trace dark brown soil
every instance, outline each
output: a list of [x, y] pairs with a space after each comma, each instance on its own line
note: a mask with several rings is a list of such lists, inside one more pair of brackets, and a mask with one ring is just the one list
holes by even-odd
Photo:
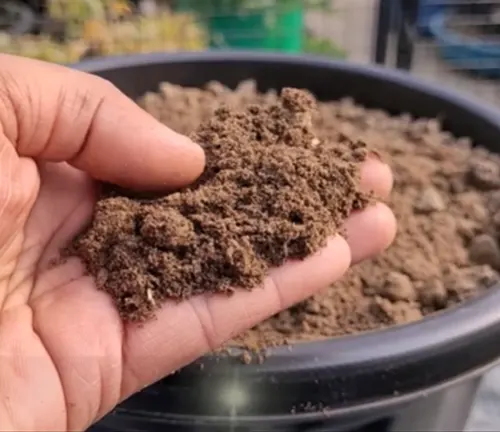
[[[232, 344], [256, 347], [263, 347], [295, 341], [312, 340], [378, 329], [421, 319], [425, 316], [453, 306], [482, 292], [499, 280], [500, 256], [498, 241], [500, 230], [500, 157], [478, 148], [473, 149], [468, 138], [456, 138], [442, 130], [438, 121], [430, 119], [414, 119], [407, 115], [392, 117], [382, 111], [365, 109], [348, 100], [319, 104], [319, 110], [313, 119], [319, 139], [337, 141], [340, 137], [362, 142], [379, 153], [392, 167], [395, 182], [390, 204], [398, 220], [398, 232], [395, 242], [385, 253], [350, 270], [347, 276], [320, 294], [268, 320], [234, 340]], [[276, 93], [256, 94], [254, 82], [243, 82], [234, 93], [217, 83], [212, 83], [203, 91], [164, 84], [159, 95], [147, 94], [140, 103], [161, 121], [181, 132], [188, 133], [209, 116], [220, 103], [239, 106], [276, 100]]]
[[204, 145], [207, 159], [206, 169], [196, 184], [187, 189], [164, 197], [150, 199], [127, 196], [117, 189], [109, 188], [97, 204], [92, 225], [75, 242], [75, 250], [84, 260], [91, 274], [96, 276], [99, 287], [112, 295], [124, 320], [142, 320], [148, 318], [167, 299], [181, 300], [203, 293], [232, 293], [235, 287], [249, 289], [259, 286], [270, 267], [280, 266], [288, 259], [302, 259], [323, 247], [327, 238], [340, 231], [346, 218], [354, 211], [364, 208], [369, 202], [369, 197], [358, 190], [360, 164], [366, 157], [366, 146], [360, 141], [342, 137], [317, 139], [312, 123], [316, 102], [308, 92], [293, 89], [283, 89], [279, 100], [232, 109], [225, 107], [218, 108], [193, 134], [193, 140]]
[[316, 121], [320, 136], [332, 134], [341, 129], [352, 139], [362, 139], [368, 147], [375, 148], [392, 167], [395, 183], [389, 204], [398, 219], [398, 234], [392, 246], [384, 253], [351, 269], [347, 276], [324, 292], [270, 319], [238, 338], [236, 343], [257, 346], [281, 345], [284, 341], [307, 340], [351, 334], [419, 320], [425, 316], [450, 307], [479, 294], [499, 280], [500, 258], [498, 239], [500, 224], [500, 158], [480, 148], [473, 149], [468, 138], [456, 138], [441, 129], [438, 121], [425, 119], [415, 120], [407, 115], [392, 117], [381, 111], [367, 110], [347, 100], [322, 105]]
[[[390, 204], [398, 220], [398, 235], [390, 249], [378, 257], [352, 268], [346, 277], [316, 296], [271, 318], [232, 341], [233, 345], [264, 347], [295, 341], [312, 340], [378, 329], [421, 319], [425, 316], [450, 307], [479, 294], [499, 280], [500, 260], [499, 240], [500, 226], [500, 157], [478, 148], [472, 149], [468, 138], [456, 138], [441, 129], [438, 120], [413, 119], [408, 115], [392, 117], [382, 111], [365, 109], [348, 100], [322, 104], [313, 118], [317, 138], [324, 142], [362, 143], [380, 153], [393, 169], [395, 184]], [[211, 83], [205, 90], [189, 89], [163, 84], [159, 94], [148, 94], [140, 102], [143, 107], [165, 123], [180, 132], [191, 133], [201, 122], [206, 121], [221, 103], [240, 108], [249, 104], [276, 103], [277, 93], [257, 94], [253, 82], [244, 82], [233, 92], [216, 83]], [[114, 218], [118, 221], [120, 213], [115, 211]], [[165, 275], [171, 285], [171, 275]]]

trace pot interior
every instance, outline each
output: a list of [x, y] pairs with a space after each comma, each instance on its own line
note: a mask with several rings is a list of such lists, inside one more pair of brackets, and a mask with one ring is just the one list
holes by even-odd
[[[217, 388], [217, 394], [233, 391], [234, 381], [227, 378], [238, 376], [238, 389], [257, 396], [243, 409], [239, 418], [243, 420], [263, 415], [270, 417], [290, 416], [290, 407], [298, 407], [305, 416], [308, 406], [327, 407], [340, 414], [377, 402], [409, 397], [489, 365], [500, 356], [500, 319], [496, 306], [500, 301], [500, 291], [492, 288], [488, 293], [457, 308], [407, 326], [391, 328], [383, 331], [319, 342], [299, 344], [291, 350], [278, 347], [262, 365], [243, 365], [236, 359], [207, 357], [155, 385], [133, 399], [134, 410], [161, 412], [173, 418], [190, 417], [216, 418], [227, 416], [227, 407], [224, 401], [211, 396]], [[111, 81], [131, 98], [137, 99], [146, 92], [157, 90], [158, 83], [166, 81], [177, 85], [199, 87], [215, 79], [232, 88], [245, 79], [255, 79], [261, 91], [286, 87], [307, 88], [321, 100], [328, 101], [350, 96], [364, 106], [382, 109], [392, 114], [409, 113], [415, 117], [440, 118], [444, 128], [457, 136], [466, 136], [493, 152], [500, 152], [500, 115], [493, 110], [469, 99], [416, 80], [405, 74], [378, 68], [368, 68], [314, 58], [259, 54], [219, 52], [169, 55], [161, 54], [94, 60], [78, 65], [79, 69], [95, 73]]]

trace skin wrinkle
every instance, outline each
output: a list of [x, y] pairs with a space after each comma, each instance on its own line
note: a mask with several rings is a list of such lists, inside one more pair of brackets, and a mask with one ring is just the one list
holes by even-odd
[[[5, 282], [4, 291], [5, 291], [2, 296], [1, 310], [7, 310], [9, 305], [8, 304], [9, 297], [12, 295], [13, 289], [10, 288], [13, 286], [12, 281], [13, 277], [14, 278], [20, 255], [16, 253], [15, 261], [12, 265], [12, 269], [10, 274]], [[12, 239], [12, 243], [15, 242], [16, 238], [14, 236]], [[22, 245], [22, 239], [21, 242]]]
[[[20, 373], [16, 374], [17, 382], [15, 379], [13, 384], [20, 382], [24, 385], [16, 386], [17, 390], [21, 390], [26, 383], [25, 380], [33, 376], [33, 371], [30, 367], [30, 363], [24, 364], [22, 359], [34, 359], [30, 354], [32, 349], [39, 355], [44, 365], [47, 365], [45, 354], [48, 354], [40, 338], [36, 333], [34, 326], [34, 311], [30, 308], [24, 305], [17, 308], [17, 314], [13, 311], [4, 312], [0, 317], [0, 337], [8, 337], [0, 345], [5, 351], [0, 356], [0, 360], [5, 360], [9, 354], [13, 358], [13, 362], [7, 364], [7, 368], [17, 368]], [[3, 421], [3, 415], [0, 410], [0, 427], [3, 430], [34, 430], [34, 425], [23, 409], [19, 409], [18, 397], [19, 395], [16, 391], [9, 400], [11, 424], [15, 426], [9, 429], [4, 426]], [[22, 323], [18, 340], [12, 342], [11, 332], [16, 328], [11, 326], [21, 321], [18, 318], [22, 315], [25, 319]], [[58, 387], [61, 394], [63, 385], [52, 382], [50, 387], [57, 393]], [[60, 425], [55, 429], [51, 419], [44, 430], [61, 430]], [[26, 396], [28, 401], [32, 401], [37, 399], [37, 392], [35, 391]], [[55, 365], [51, 361], [48, 365], [51, 371], [55, 371]], [[1, 381], [3, 368], [0, 368], [0, 388], [5, 388]], [[31, 345], [22, 344], [26, 339], [34, 343]], [[37, 417], [41, 414], [38, 409], [35, 416]], [[43, 354], [37, 352], [40, 347], [43, 351]], [[7, 379], [6, 388], [9, 389], [9, 383]], [[9, 333], [5, 330], [10, 324]], [[1, 391], [0, 394], [10, 394]], [[49, 392], [48, 398], [50, 401], [51, 397]], [[41, 372], [45, 372], [45, 367]], [[3, 375], [4, 380], [7, 377]]]
[[[104, 105], [105, 101], [105, 97], [101, 96], [97, 101], [92, 109], [91, 121], [89, 125], [86, 129], [86, 131], [82, 140], [85, 143], [90, 141], [93, 129], [95, 124], [94, 119], [98, 116], [100, 111]], [[85, 150], [85, 146], [81, 146], [79, 150], [67, 161], [71, 164], [77, 165], [83, 154]], [[86, 105], [90, 104], [91, 97], [84, 97], [80, 106], [79, 107], [79, 113], [83, 113], [86, 109]]]
[[207, 350], [212, 351], [217, 349], [221, 343], [217, 335], [220, 333], [215, 329], [213, 318], [208, 306], [207, 299], [205, 298], [199, 297], [188, 300], [188, 304], [194, 315], [200, 328], [204, 341]]
[[[2, 221], [3, 219], [3, 215], [7, 209], [11, 201], [12, 191], [12, 187], [11, 182], [3, 182], [0, 185], [0, 191], [1, 195], [5, 194], [5, 198], [1, 199], [0, 206], [0, 215]], [[4, 153], [8, 151], [7, 146], [11, 143], [0, 143], [1, 148], [0, 151], [0, 163], [2, 166], [1, 162], [4, 158], [10, 161], [9, 155]], [[12, 163], [7, 163], [5, 168], [2, 169], [4, 175], [5, 172], [6, 177], [10, 179], [12, 176]], [[0, 135], [0, 141], [2, 138]]]
[[[60, 115], [59, 111], [51, 122], [50, 126], [48, 129], [48, 133], [47, 138], [40, 140], [41, 142], [45, 143], [44, 146], [45, 147], [49, 146], [52, 139], [58, 123]], [[48, 128], [40, 127], [44, 125], [37, 124], [31, 133], [35, 134], [37, 130], [44, 130]], [[62, 103], [61, 95], [61, 91], [58, 94], [58, 103]], [[41, 118], [44, 117], [40, 115], [34, 118], [38, 118], [38, 123], [41, 123]], [[32, 136], [29, 142], [37, 142], [37, 140], [34, 140]], [[46, 152], [42, 149], [40, 152], [42, 154]], [[37, 98], [41, 102], [41, 98]], [[30, 154], [30, 151], [28, 151], [27, 154]]]
[[[32, 134], [34, 134], [37, 129], [43, 131], [47, 131], [47, 136], [42, 139], [39, 136], [37, 140], [35, 140], [31, 137], [23, 147], [18, 150], [24, 154], [32, 154], [33, 152], [30, 147], [31, 143], [41, 143], [42, 148], [38, 148], [34, 151], [37, 153], [42, 154], [46, 153], [47, 148], [50, 144], [55, 134], [60, 117], [61, 114], [59, 110], [51, 121], [48, 128], [42, 125], [36, 124], [32, 128]], [[62, 100], [61, 96], [61, 92], [58, 92], [57, 99], [57, 103], [61, 104]], [[18, 146], [22, 146], [22, 142], [18, 142]], [[42, 116], [38, 116], [38, 120], [39, 118]], [[37, 121], [40, 123], [40, 120]]]
[[[14, 77], [8, 77], [8, 72], [2, 70], [0, 73], [0, 102], [3, 102], [3, 110], [0, 108], [0, 123], [2, 126], [1, 132], [5, 135], [10, 142], [16, 143], [20, 137], [20, 122], [17, 120], [22, 118], [19, 108], [12, 94], [15, 93], [16, 81]], [[10, 125], [11, 127], [7, 129], [5, 125]], [[18, 100], [22, 100], [22, 97], [18, 97]]]
[[[138, 387], [142, 381], [140, 375], [133, 366], [135, 362], [127, 360], [129, 357], [127, 353], [131, 351], [128, 348], [129, 346], [126, 341], [128, 332], [127, 330], [127, 326], [124, 326], [125, 331], [124, 332], [122, 347], [123, 369], [122, 378], [120, 385], [120, 398], [124, 399], [126, 394], [129, 392], [129, 387]], [[147, 343], [144, 343], [141, 348], [144, 355], [149, 355], [151, 351]], [[145, 340], [149, 341], [154, 338], [148, 335], [150, 337]]]
[[[56, 291], [61, 288], [65, 286], [69, 283], [73, 282], [79, 279], [79, 276], [74, 276], [76, 277], [66, 278], [65, 277], [63, 281], [58, 281], [57, 285], [54, 283], [51, 287], [52, 290]], [[47, 275], [45, 274], [42, 279], [44, 280], [39, 280], [36, 285], [36, 289], [40, 287], [40, 285], [45, 285]], [[30, 296], [30, 301], [36, 300], [38, 296]]]
[[[88, 96], [78, 97], [73, 97], [71, 103], [67, 103], [71, 96], [80, 92], [68, 92], [61, 89], [58, 95], [58, 105], [63, 106], [68, 105], [67, 112], [73, 113], [76, 107], [77, 112], [73, 115], [75, 122], [81, 122], [81, 118], [87, 118], [83, 126], [77, 129], [78, 133], [82, 133], [83, 137], [79, 137], [77, 133], [74, 137], [74, 142], [82, 143], [76, 150], [71, 146], [67, 146], [71, 153], [59, 155], [58, 151], [64, 150], [56, 138], [57, 136], [61, 140], [59, 136], [58, 131], [65, 128], [65, 122], [61, 119], [61, 115], [65, 110], [59, 110], [53, 121], [49, 135], [46, 141], [45, 149], [40, 152], [40, 154], [56, 154], [57, 156], [53, 158], [58, 160], [70, 158], [70, 163], [75, 160], [78, 160], [78, 155], [85, 151], [88, 135], [91, 129], [97, 114], [95, 105], [99, 106], [100, 103], [90, 103], [94, 100]], [[57, 150], [50, 148], [51, 145], [56, 146]], [[77, 105], [75, 101], [81, 101]], [[88, 111], [87, 115], [82, 115], [87, 112]], [[83, 128], [83, 131], [79, 130]]]
[[[37, 244], [30, 246], [26, 246], [24, 241], [25, 235], [20, 238], [22, 253], [18, 253], [14, 265], [12, 272], [7, 282], [6, 293], [3, 297], [2, 306], [8, 309], [9, 305], [9, 299], [13, 293], [18, 293], [18, 288], [23, 285], [23, 281], [27, 280], [32, 277], [35, 270], [35, 263], [24, 265], [20, 265], [21, 261], [33, 251]], [[5, 202], [4, 210], [10, 213], [10, 209], [19, 209], [17, 214], [7, 216], [6, 220], [18, 221], [23, 219], [23, 215], [28, 213], [26, 207], [32, 207], [35, 198], [24, 198], [25, 192], [20, 192], [17, 190], [15, 194], [12, 194], [11, 182], [7, 182], [8, 192]], [[19, 272], [23, 275], [20, 281], [14, 280], [14, 278]], [[9, 165], [11, 174], [12, 171], [12, 163]], [[27, 289], [32, 291], [33, 284]], [[7, 187], [3, 183], [0, 188]], [[35, 262], [39, 259], [36, 257]]]
[[[106, 407], [110, 405], [109, 396], [112, 392], [108, 392], [108, 397], [104, 398], [104, 393], [106, 390], [104, 383], [107, 381], [109, 385], [109, 374], [112, 369], [122, 367], [120, 362], [112, 368], [107, 369], [102, 366], [102, 362], [107, 360], [109, 356], [105, 347], [102, 341], [97, 344], [98, 351], [103, 353], [103, 356], [95, 357], [100, 359], [96, 365], [99, 375], [94, 381], [90, 382], [75, 368], [68, 369], [66, 364], [64, 368], [60, 369], [61, 366], [47, 344], [44, 345], [46, 351], [50, 354], [52, 361], [56, 368], [63, 388], [67, 382], [73, 381], [72, 377], [75, 372], [79, 378], [89, 385], [88, 388], [92, 388], [97, 391], [92, 392], [84, 391], [78, 394], [90, 394], [93, 396], [87, 399], [87, 405], [90, 409], [85, 416], [87, 418], [93, 418], [107, 411]], [[70, 420], [71, 417], [82, 418], [82, 410], [80, 406], [68, 398], [69, 396], [65, 391], [64, 395], [65, 401], [65, 411], [68, 418], [66, 430], [78, 430], [82, 428]], [[35, 314], [35, 323], [40, 321], [39, 315]], [[89, 333], [89, 343], [92, 343], [93, 336]], [[113, 398], [111, 402], [113, 405], [119, 402]], [[86, 323], [81, 323], [83, 333]], [[87, 342], [84, 340], [80, 345], [85, 346]], [[77, 415], [70, 414], [77, 409]], [[52, 292], [48, 294], [54, 298]], [[84, 301], [81, 307], [85, 307]], [[60, 353], [56, 356], [60, 359]], [[78, 366], [77, 362], [72, 366]], [[41, 309], [36, 307], [33, 310]], [[36, 324], [34, 328], [39, 328]], [[81, 389], [81, 384], [77, 386]], [[121, 323], [118, 322], [121, 329]], [[40, 334], [41, 330], [36, 332]], [[82, 334], [81, 331], [76, 334]], [[97, 333], [97, 337], [101, 336]], [[74, 381], [71, 385], [75, 385]]]
[[[65, 216], [61, 221], [57, 228], [52, 234], [46, 243], [46, 249], [50, 249], [55, 237], [60, 230], [62, 230], [67, 223], [72, 217], [80, 208], [85, 203], [80, 203], [80, 205], [70, 211], [70, 213]], [[40, 258], [37, 263], [35, 273], [36, 273], [35, 278], [35, 286], [39, 282], [39, 278], [44, 276], [44, 270], [47, 270], [41, 268], [41, 263], [44, 258], [42, 254]], [[32, 293], [33, 294], [37, 291], [33, 290]], [[32, 299], [32, 296], [29, 297]]]
[[15, 430], [15, 429], [12, 425], [16, 424], [14, 422], [12, 405], [11, 401], [9, 397], [2, 397], [0, 400], [0, 405], [3, 405], [4, 409], [3, 411], [0, 411], [1, 414], [2, 412], [2, 426], [5, 422], [4, 430]]
[[[30, 155], [34, 153], [29, 144], [35, 142], [42, 143], [42, 148], [37, 148], [36, 153], [41, 155], [46, 154], [51, 143], [57, 143], [56, 134], [61, 129], [66, 129], [67, 120], [61, 124], [61, 116], [64, 110], [56, 110], [49, 129], [42, 127], [41, 120], [44, 116], [42, 110], [38, 113], [33, 111], [34, 99], [38, 101], [38, 105], [43, 104], [42, 97], [34, 98], [31, 91], [27, 92], [28, 102], [25, 106], [33, 112], [23, 115], [23, 109], [16, 101], [23, 100], [22, 90], [17, 97], [12, 97], [17, 87], [15, 77], [6, 78], [4, 73], [0, 73], [0, 89], [8, 87], [9, 91], [5, 92], [4, 100], [5, 110], [0, 110], [0, 124], [13, 126], [3, 131], [11, 143], [16, 143], [17, 150], [22, 154]], [[65, 106], [70, 99], [71, 103], [66, 112], [75, 113], [73, 117], [79, 127], [71, 129], [71, 143], [81, 143], [76, 150], [73, 145], [68, 147], [72, 152], [69, 163], [77, 163], [81, 155], [85, 152], [87, 143], [100, 108], [106, 99], [104, 95], [91, 94], [87, 88], [82, 92], [79, 88], [66, 91], [61, 87], [56, 98], [56, 106]], [[104, 94], [115, 87], [106, 81], [99, 81]], [[22, 119], [36, 119], [35, 123], [27, 125], [23, 123]], [[40, 139], [40, 130], [48, 132], [46, 138]], [[64, 154], [59, 157], [51, 158], [57, 160], [65, 159], [70, 156]], [[30, 131], [29, 139], [25, 139], [25, 133], [21, 135], [21, 131]], [[14, 112], [14, 118], [7, 118], [9, 112]], [[74, 134], [81, 131], [82, 136]], [[56, 147], [60, 151], [65, 148]], [[85, 121], [82, 125], [82, 117]], [[16, 121], [21, 118], [21, 122]]]
[[[99, 368], [100, 387], [100, 398], [96, 415], [99, 419], [106, 414], [111, 400], [111, 404], [118, 404], [121, 398], [120, 387], [121, 389], [121, 378], [119, 385], [113, 390], [112, 385], [106, 378], [112, 371], [117, 370], [121, 372], [117, 375], [122, 375], [123, 365], [123, 361], [121, 356], [116, 356], [116, 365], [114, 362], [109, 369], [102, 367]], [[123, 324], [119, 321], [119, 333], [123, 334]], [[113, 396], [106, 397], [106, 393], [107, 393]]]
[[[93, 381], [89, 381], [79, 372], [78, 367], [74, 367], [71, 374], [80, 382], [80, 391], [83, 393], [87, 393], [94, 394], [93, 390], [98, 389], [100, 394], [102, 395], [103, 389], [103, 384], [100, 378], [100, 376]], [[102, 397], [97, 401], [93, 399], [89, 398], [87, 404], [86, 408], [80, 407], [80, 410], [85, 409], [86, 413], [86, 417], [91, 418], [95, 418], [99, 412], [99, 408], [102, 404]], [[68, 413], [71, 407], [68, 401]]]
[[129, 382], [132, 378], [132, 382], [137, 386], [141, 381], [139, 375], [137, 375], [133, 367], [129, 366], [134, 362], [127, 361], [129, 349], [128, 351], [127, 346], [127, 332], [126, 328], [122, 327], [121, 344], [122, 371], [122, 378], [120, 381], [120, 389], [119, 391], [120, 395], [120, 399], [125, 399], [123, 395], [127, 394], [126, 386], [131, 387]]
[[[20, 130], [23, 131], [31, 131], [27, 136], [19, 136], [17, 141], [14, 140], [15, 146], [19, 148], [19, 153], [24, 153], [20, 147], [24, 145], [29, 146], [38, 141], [35, 138], [35, 134], [44, 129], [40, 127], [41, 119], [43, 118], [41, 110], [37, 110], [36, 106], [42, 103], [38, 93], [35, 93], [31, 91], [27, 91], [26, 94], [27, 103], [23, 104], [19, 109], [20, 114], [27, 110], [29, 112], [22, 117], [21, 118], [21, 122], [25, 119], [31, 119], [32, 125], [28, 128], [21, 125]], [[38, 104], [34, 102], [38, 100]]]
[[[3, 308], [6, 310], [19, 305], [28, 303], [30, 295], [33, 291], [36, 283], [34, 277], [36, 271], [35, 269], [38, 261], [43, 250], [43, 245], [35, 244], [27, 248], [18, 257], [13, 275], [17, 275], [21, 276], [15, 280], [10, 279], [8, 292], [4, 302]], [[24, 265], [20, 265], [20, 262], [27, 256], [32, 255], [37, 248], [40, 250], [33, 255], [36, 255], [35, 262]]]
[[66, 431], [69, 431], [69, 418], [67, 414], [69, 411], [69, 406], [66, 394], [64, 390], [64, 386], [62, 376], [57, 366], [57, 364], [54, 360], [52, 353], [46, 348], [46, 344], [43, 343], [43, 339], [40, 335], [37, 328], [36, 323], [36, 311], [30, 308], [32, 312], [32, 320], [31, 320], [33, 332], [36, 336], [40, 342], [40, 343], [44, 348], [46, 353], [51, 360], [54, 367], [55, 372], [57, 373], [58, 381], [62, 395], [64, 400], [65, 410], [65, 418], [64, 422]]

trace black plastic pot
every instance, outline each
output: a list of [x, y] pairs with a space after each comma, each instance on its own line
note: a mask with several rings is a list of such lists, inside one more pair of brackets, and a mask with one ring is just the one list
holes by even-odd
[[[104, 419], [95, 430], [174, 431], [364, 431], [409, 430], [442, 431], [463, 429], [481, 375], [500, 358], [500, 289], [494, 287], [486, 294], [459, 307], [411, 324], [382, 331], [312, 343], [297, 344], [293, 349], [275, 348], [263, 365], [243, 365], [236, 359], [206, 357], [127, 400], [115, 412]], [[77, 65], [79, 69], [95, 73], [113, 82], [128, 95], [135, 98], [150, 90], [155, 90], [162, 80], [189, 86], [200, 86], [211, 80], [218, 80], [230, 86], [248, 78], [256, 79], [261, 89], [293, 86], [312, 90], [320, 99], [329, 100], [351, 95], [360, 103], [394, 112], [409, 112], [416, 116], [440, 117], [447, 129], [460, 136], [470, 136], [478, 143], [494, 151], [500, 151], [500, 114], [476, 102], [416, 80], [405, 74], [378, 68], [370, 68], [316, 58], [259, 54], [218, 52], [214, 53], [160, 54], [93, 60]]]

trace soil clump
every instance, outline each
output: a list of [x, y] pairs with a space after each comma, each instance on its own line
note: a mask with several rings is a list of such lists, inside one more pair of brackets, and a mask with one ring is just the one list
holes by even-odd
[[[269, 265], [276, 265], [288, 256], [301, 257], [321, 246], [324, 236], [339, 231], [344, 220], [352, 210], [366, 205], [368, 199], [357, 190], [357, 168], [368, 150], [375, 151], [392, 167], [395, 186], [389, 204], [398, 219], [398, 234], [392, 246], [380, 256], [353, 267], [343, 279], [311, 298], [269, 319], [233, 340], [229, 345], [260, 348], [376, 330], [413, 321], [454, 306], [483, 292], [500, 280], [500, 157], [472, 144], [468, 138], [451, 136], [436, 119], [416, 119], [407, 114], [392, 116], [380, 110], [366, 109], [349, 99], [318, 104], [317, 111], [311, 111], [312, 100], [306, 94], [290, 90], [283, 96], [300, 95], [298, 103], [283, 103], [275, 91], [258, 93], [254, 82], [248, 81], [231, 90], [214, 81], [202, 89], [184, 88], [166, 83], [162, 85], [159, 92], [146, 94], [139, 102], [152, 115], [179, 132], [194, 135], [200, 142], [211, 143], [224, 140], [225, 146], [206, 147], [210, 155], [225, 155], [219, 162], [210, 162], [203, 183], [214, 195], [194, 190], [164, 198], [158, 203], [134, 202], [132, 212], [126, 198], [100, 201], [94, 228], [100, 226], [100, 237], [84, 237], [89, 253], [103, 257], [91, 267], [96, 274], [107, 268], [107, 290], [123, 289], [125, 278], [144, 290], [124, 292], [118, 302], [124, 315], [144, 316], [154, 308], [138, 309], [152, 283], [157, 287], [153, 299], [158, 302], [169, 296], [183, 298], [207, 288], [226, 292], [232, 284], [250, 287], [261, 279]], [[191, 251], [187, 261], [177, 255], [172, 264], [168, 248], [179, 250], [201, 232], [199, 223], [210, 236], [201, 248]], [[243, 155], [236, 151], [231, 137], [238, 137], [238, 143], [248, 143], [248, 134], [253, 134], [253, 146], [243, 146]], [[258, 204], [243, 190], [257, 186], [262, 189]], [[279, 144], [284, 151], [270, 154], [265, 147]], [[240, 243], [244, 229], [251, 232], [249, 243]], [[301, 168], [300, 175], [293, 175], [290, 165]], [[148, 262], [146, 269], [137, 269], [138, 262]], [[231, 208], [241, 208], [238, 219]], [[157, 220], [153, 208], [162, 208]], [[322, 158], [306, 156], [316, 151]], [[269, 220], [259, 225], [263, 213]], [[253, 155], [262, 155], [258, 166]], [[101, 240], [106, 237], [111, 241], [105, 246]], [[224, 164], [217, 175], [218, 163]]]
[[166, 299], [183, 300], [202, 293], [232, 293], [235, 288], [251, 289], [260, 285], [270, 268], [279, 266], [289, 259], [302, 259], [322, 248], [327, 238], [339, 232], [349, 214], [368, 205], [370, 197], [359, 190], [359, 166], [366, 156], [366, 146], [360, 141], [343, 138], [329, 139], [316, 137], [312, 121], [316, 106], [315, 98], [305, 91], [285, 87], [278, 98], [269, 101], [236, 107], [220, 106], [191, 133], [193, 141], [204, 144], [207, 162], [204, 172], [194, 185], [165, 197], [149, 198], [127, 195], [125, 191], [110, 187], [98, 201], [91, 225], [74, 243], [74, 250], [84, 261], [90, 273], [96, 277], [98, 287], [111, 295], [123, 319], [128, 321], [147, 320]]

